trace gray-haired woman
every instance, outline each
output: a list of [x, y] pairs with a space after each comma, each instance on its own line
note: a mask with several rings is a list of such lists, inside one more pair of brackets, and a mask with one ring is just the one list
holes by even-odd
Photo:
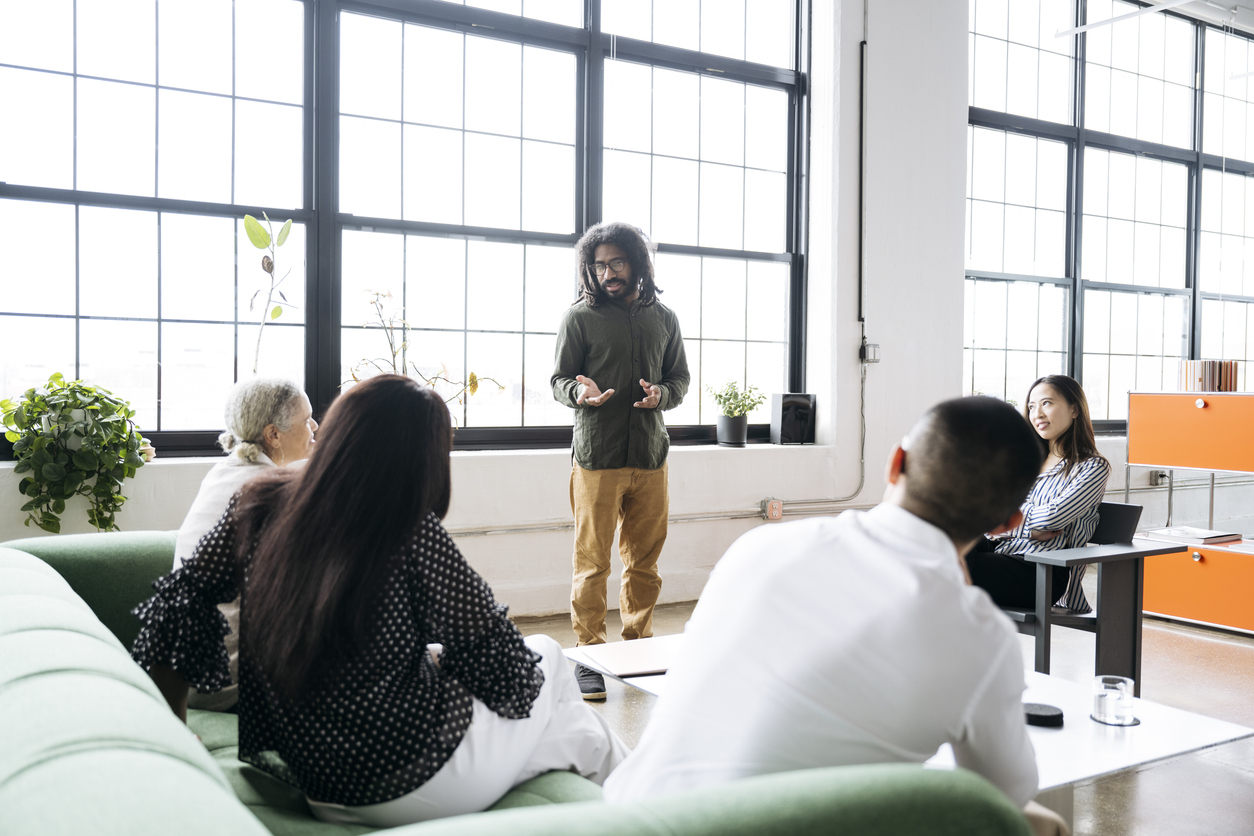
[[[173, 568], [177, 569], [191, 556], [199, 542], [220, 519], [232, 497], [247, 482], [269, 468], [280, 467], [308, 458], [313, 449], [316, 426], [308, 396], [295, 384], [285, 379], [255, 378], [238, 383], [229, 396], [225, 411], [226, 430], [217, 440], [228, 456], [214, 466], [205, 477], [177, 536]], [[237, 686], [211, 694], [189, 693], [189, 707], [221, 711], [230, 709], [238, 699]], [[231, 632], [226, 638], [232, 679], [237, 683], [239, 604], [237, 600], [219, 606], [231, 626]]]

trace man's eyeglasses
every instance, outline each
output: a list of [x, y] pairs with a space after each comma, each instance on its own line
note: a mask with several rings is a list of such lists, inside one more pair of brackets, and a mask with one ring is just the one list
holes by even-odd
[[624, 270], [628, 263], [626, 259], [618, 258], [609, 261], [608, 263], [599, 261], [592, 264], [592, 270], [598, 276], [602, 276], [606, 273], [607, 267], [615, 273], [620, 273]]

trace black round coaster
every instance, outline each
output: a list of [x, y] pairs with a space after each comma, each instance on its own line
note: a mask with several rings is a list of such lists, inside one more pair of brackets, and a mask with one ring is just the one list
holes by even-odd
[[1062, 727], [1064, 723], [1064, 716], [1062, 710], [1056, 707], [1044, 704], [1032, 703], [1024, 703], [1026, 722], [1031, 725], [1050, 727]]

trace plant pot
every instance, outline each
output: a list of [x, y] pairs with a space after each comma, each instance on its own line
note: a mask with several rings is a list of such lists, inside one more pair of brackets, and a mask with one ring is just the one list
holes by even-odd
[[742, 447], [746, 446], [748, 420], [747, 415], [732, 416], [718, 415], [716, 426], [716, 437], [719, 446]]
[[[80, 449], [83, 441], [83, 436], [81, 432], [76, 430], [65, 439], [66, 445], [66, 449], [72, 452], [76, 451]], [[80, 424], [86, 420], [86, 411], [82, 409], [72, 409], [68, 414], [69, 419], [68, 423]], [[50, 432], [52, 428], [51, 422], [48, 416], [44, 415], [40, 419], [42, 425], [45, 432]]]

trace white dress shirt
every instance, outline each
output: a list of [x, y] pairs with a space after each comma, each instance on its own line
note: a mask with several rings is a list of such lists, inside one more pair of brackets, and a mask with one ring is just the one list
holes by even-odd
[[717, 564], [685, 631], [685, 642], [638, 747], [604, 784], [605, 800], [618, 802], [712, 785], [754, 775], [823, 766], [928, 760], [946, 741], [952, 745], [957, 763], [986, 777], [1020, 807], [1037, 793], [1037, 768], [1023, 713], [1024, 668], [1014, 628], [982, 589], [965, 584], [954, 545], [942, 531], [896, 505], [885, 503], [874, 509], [757, 528], [741, 537]]

